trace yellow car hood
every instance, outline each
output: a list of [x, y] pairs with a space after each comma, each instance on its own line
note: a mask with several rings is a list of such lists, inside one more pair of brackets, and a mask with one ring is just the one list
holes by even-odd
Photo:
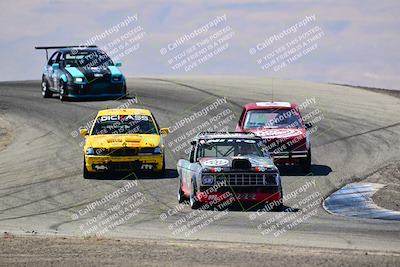
[[86, 139], [85, 149], [89, 147], [96, 148], [103, 148], [107, 149], [110, 148], [133, 147], [156, 147], [160, 145], [160, 136], [155, 134], [133, 134], [131, 135], [124, 134], [120, 135], [89, 135]]

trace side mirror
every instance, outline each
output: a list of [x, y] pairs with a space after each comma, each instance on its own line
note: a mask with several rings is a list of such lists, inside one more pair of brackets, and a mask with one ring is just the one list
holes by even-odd
[[58, 70], [60, 68], [59, 63], [55, 63], [53, 64], [52, 65], [52, 69], [54, 70]]
[[312, 123], [305, 123], [306, 130], [307, 129], [313, 128], [312, 127]]
[[120, 62], [116, 62], [115, 65], [115, 67], [121, 67], [122, 65], [122, 63]]
[[166, 135], [170, 133], [169, 128], [160, 128], [160, 132], [161, 134]]
[[235, 127], [235, 131], [240, 131], [240, 129], [239, 122], [238, 122]]
[[84, 137], [88, 135], [88, 130], [84, 128], [82, 129], [80, 129], [80, 134], [83, 138]]

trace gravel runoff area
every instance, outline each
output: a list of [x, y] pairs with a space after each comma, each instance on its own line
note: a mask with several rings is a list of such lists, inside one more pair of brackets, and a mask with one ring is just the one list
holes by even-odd
[[392, 163], [385, 167], [380, 169], [372, 174], [364, 180], [365, 182], [380, 183], [386, 185], [382, 189], [378, 190], [372, 197], [374, 201], [378, 206], [391, 210], [400, 211], [400, 163]]
[[3, 233], [0, 243], [0, 266], [104, 266], [176, 266], [190, 264], [190, 266], [317, 266], [400, 266], [400, 253], [352, 250], [292, 247], [263, 244], [265, 245], [221, 242], [131, 239], [127, 240], [115, 239], [103, 239], [91, 238], [83, 239], [68, 237], [15, 236], [9, 233]]
[[[387, 209], [396, 211], [400, 211], [400, 162], [395, 162], [388, 165], [378, 170], [363, 180], [364, 182], [379, 183], [386, 185], [372, 196], [372, 200], [379, 206]], [[391, 90], [380, 88], [376, 88], [357, 86], [345, 85], [352, 87], [389, 95], [400, 99], [400, 90]]]
[[9, 122], [1, 118], [1, 115], [0, 118], [0, 151], [5, 148], [7, 147], [7, 145], [11, 143], [12, 139], [12, 134], [13, 132], [9, 123]]

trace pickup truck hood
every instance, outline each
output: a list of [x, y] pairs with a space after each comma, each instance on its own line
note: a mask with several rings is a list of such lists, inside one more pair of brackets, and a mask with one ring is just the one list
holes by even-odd
[[121, 135], [92, 135], [87, 137], [85, 147], [102, 148], [110, 148], [131, 147], [135, 148], [138, 147], [155, 147], [159, 146], [160, 142], [160, 136], [155, 134], [136, 134], [128, 135], [125, 134]]
[[249, 160], [252, 166], [252, 167], [256, 167], [275, 168], [275, 166], [272, 159], [271, 158], [254, 156], [239, 156], [235, 157], [206, 157], [199, 159], [199, 163], [203, 168], [218, 167], [230, 168], [232, 165], [232, 160], [237, 159], [245, 159]]

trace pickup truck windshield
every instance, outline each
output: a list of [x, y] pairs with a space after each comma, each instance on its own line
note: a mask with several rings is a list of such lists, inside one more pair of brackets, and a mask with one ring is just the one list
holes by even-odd
[[236, 156], [253, 155], [261, 157], [264, 157], [268, 155], [262, 144], [256, 140], [248, 139], [212, 139], [210, 140], [199, 140], [199, 146], [197, 152], [197, 158], [208, 157], [229, 157]]
[[300, 115], [296, 112], [289, 110], [254, 110], [247, 112], [244, 125], [244, 129], [265, 128], [301, 128], [302, 126]]
[[97, 118], [91, 134], [93, 135], [116, 134], [158, 134], [154, 122], [150, 116], [142, 115], [109, 115], [105, 116], [101, 116]]

